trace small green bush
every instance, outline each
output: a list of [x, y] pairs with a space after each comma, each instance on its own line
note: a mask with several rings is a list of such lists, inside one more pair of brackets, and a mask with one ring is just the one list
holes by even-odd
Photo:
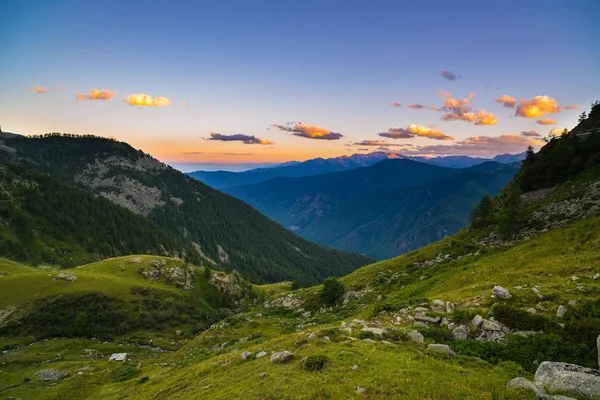
[[495, 319], [511, 328], [521, 330], [546, 331], [544, 332], [555, 331], [561, 327], [555, 322], [546, 317], [539, 315], [533, 315], [524, 310], [502, 304], [497, 304], [493, 310]]
[[459, 308], [461, 309], [456, 309], [452, 312], [451, 316], [451, 320], [458, 324], [468, 325], [476, 315], [476, 313], [474, 310], [466, 308]]
[[149, 381], [151, 379], [147, 376], [143, 376], [145, 377], [140, 378], [138, 381], [139, 384], [143, 384]]
[[454, 339], [451, 331], [445, 327], [439, 326], [431, 327], [422, 329], [421, 332], [425, 338], [431, 339], [437, 343], [451, 343]]
[[360, 339], [375, 339], [376, 337], [376, 336], [373, 332], [369, 331], [360, 331], [359, 336]]
[[121, 364], [115, 369], [114, 373], [115, 381], [120, 382], [125, 381], [136, 377], [139, 375], [140, 371], [137, 364], [129, 362], [126, 362]]
[[304, 365], [305, 367], [308, 371], [318, 371], [323, 369], [328, 361], [328, 357], [325, 355], [312, 355], [307, 358]]
[[384, 333], [384, 337], [387, 339], [394, 341], [399, 341], [406, 342], [410, 340], [410, 337], [407, 332], [397, 329], [391, 329]]
[[321, 299], [324, 304], [329, 306], [333, 306], [341, 299], [345, 292], [345, 288], [343, 284], [338, 279], [329, 277], [325, 279], [323, 283], [323, 288], [321, 294]]

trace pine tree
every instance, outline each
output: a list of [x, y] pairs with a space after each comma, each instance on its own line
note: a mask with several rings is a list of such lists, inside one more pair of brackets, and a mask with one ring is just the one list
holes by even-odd
[[491, 197], [487, 194], [485, 194], [480, 201], [473, 211], [470, 218], [470, 222], [473, 227], [478, 228], [482, 228], [488, 226], [492, 221], [494, 212], [493, 205]]
[[513, 187], [509, 193], [506, 206], [500, 218], [499, 231], [503, 238], [511, 238], [518, 230], [522, 221], [522, 211], [521, 192], [519, 188]]

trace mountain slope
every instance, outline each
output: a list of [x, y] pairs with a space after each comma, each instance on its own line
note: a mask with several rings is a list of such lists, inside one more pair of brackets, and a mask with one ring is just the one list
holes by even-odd
[[104, 197], [152, 221], [179, 241], [189, 243], [187, 257], [193, 257], [207, 263], [235, 269], [253, 281], [300, 280], [306, 282], [317, 282], [328, 276], [343, 274], [369, 262], [367, 257], [336, 251], [304, 240], [266, 218], [254, 209], [234, 198], [219, 192], [167, 166], [124, 143], [96, 137], [76, 137], [72, 135], [53, 134], [34, 138], [19, 137], [6, 139], [0, 151], [0, 159], [49, 173], [63, 181]]
[[465, 169], [444, 168], [405, 159], [383, 161], [373, 166], [336, 173], [299, 178], [276, 178], [260, 184], [225, 189], [231, 194], [247, 202], [283, 225], [289, 227], [304, 237], [340, 249], [356, 251], [380, 259], [392, 257], [438, 240], [456, 232], [466, 225], [472, 208], [485, 193], [496, 194], [512, 177], [518, 168], [513, 165], [505, 165], [489, 162]]

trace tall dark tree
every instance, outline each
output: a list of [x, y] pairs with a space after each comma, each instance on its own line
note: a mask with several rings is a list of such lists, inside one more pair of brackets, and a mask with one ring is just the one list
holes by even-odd
[[521, 192], [518, 187], [513, 187], [509, 192], [505, 207], [500, 217], [499, 230], [500, 234], [505, 238], [513, 237], [515, 233], [519, 230], [522, 220], [523, 212], [522, 207]]
[[491, 197], [486, 193], [482, 198], [479, 203], [474, 209], [471, 215], [470, 222], [473, 227], [478, 228], [482, 228], [490, 225], [493, 219], [494, 213], [493, 205]]
[[586, 118], [587, 120], [587, 115], [585, 111], [584, 111], [579, 115], [578, 122], [581, 122], [585, 120]]

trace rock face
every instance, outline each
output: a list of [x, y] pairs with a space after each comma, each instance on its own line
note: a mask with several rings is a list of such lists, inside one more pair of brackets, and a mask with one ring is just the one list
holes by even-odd
[[510, 299], [513, 297], [512, 296], [508, 290], [500, 286], [494, 286], [492, 290], [493, 295], [497, 297], [497, 298], [506, 299]]
[[535, 383], [544, 388], [550, 392], [559, 394], [579, 396], [590, 399], [595, 399], [600, 398], [600, 371], [579, 366], [572, 364], [545, 361], [541, 363], [535, 375]]
[[167, 267], [167, 262], [163, 259], [156, 260], [153, 260], [148, 267], [141, 268], [137, 271], [148, 281], [158, 281], [164, 278], [169, 285], [175, 286], [189, 290], [193, 288], [194, 272], [193, 267], [189, 266]]
[[291, 352], [287, 351], [283, 351], [272, 354], [270, 361], [273, 363], [284, 363], [292, 360], [295, 356]]
[[75, 274], [71, 273], [58, 273], [54, 278], [54, 279], [59, 280], [63, 280], [72, 282], [76, 280], [77, 280], [77, 276]]
[[63, 372], [59, 370], [52, 369], [48, 369], [46, 370], [41, 370], [36, 373], [36, 377], [38, 380], [45, 381], [56, 381], [61, 379], [67, 375]]

